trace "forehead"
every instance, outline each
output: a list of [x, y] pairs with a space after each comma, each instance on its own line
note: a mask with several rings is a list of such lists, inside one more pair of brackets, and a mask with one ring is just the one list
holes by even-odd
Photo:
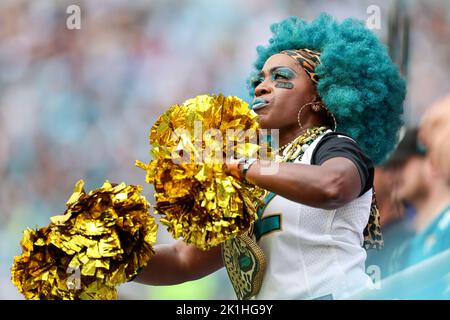
[[267, 74], [272, 68], [279, 67], [288, 67], [292, 69], [298, 73], [301, 73], [303, 70], [299, 63], [294, 59], [286, 54], [278, 53], [277, 53], [268, 58], [265, 63], [263, 67], [262, 71], [265, 71]]

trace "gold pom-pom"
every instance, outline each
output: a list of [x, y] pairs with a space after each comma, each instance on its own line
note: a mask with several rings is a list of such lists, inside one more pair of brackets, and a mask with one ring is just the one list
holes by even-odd
[[151, 153], [154, 159], [148, 165], [136, 160], [136, 165], [147, 172], [146, 181], [154, 185], [156, 205], [155, 213], [162, 215], [161, 222], [168, 226], [168, 231], [176, 238], [182, 237], [184, 241], [205, 250], [217, 245], [248, 230], [257, 217], [256, 206], [263, 191], [245, 181], [239, 180], [226, 173], [225, 157], [233, 156], [237, 158], [246, 157], [258, 157], [262, 145], [259, 141], [259, 126], [256, 120], [257, 116], [244, 101], [236, 97], [226, 97], [222, 95], [203, 95], [188, 100], [181, 105], [172, 106], [159, 117], [151, 129], [150, 137]]
[[74, 192], [67, 203], [67, 209], [63, 215], [51, 217], [51, 224], [38, 230], [27, 229], [21, 242], [22, 254], [15, 257], [12, 269], [12, 282], [27, 299], [117, 299], [116, 286], [132, 279], [141, 268], [145, 267], [154, 253], [152, 246], [156, 240], [157, 225], [149, 213], [149, 204], [144, 197], [140, 195], [143, 187], [123, 184], [112, 184], [106, 181], [102, 187], [85, 194], [84, 183], [81, 179], [76, 185]]

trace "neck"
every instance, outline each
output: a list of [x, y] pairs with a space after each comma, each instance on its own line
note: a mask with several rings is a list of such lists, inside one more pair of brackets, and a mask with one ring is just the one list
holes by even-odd
[[417, 231], [423, 230], [429, 223], [447, 207], [450, 203], [450, 188], [448, 185], [437, 182], [435, 185], [430, 188], [429, 193], [422, 201], [418, 201], [413, 205], [416, 207], [417, 213], [416, 217], [414, 219], [414, 224]]
[[302, 128], [296, 123], [290, 126], [280, 129], [279, 134], [279, 146], [281, 147], [287, 144], [293, 140], [297, 137], [305, 133], [309, 128], [318, 127], [325, 125], [324, 120], [320, 113], [314, 112], [304, 112], [302, 119]]
[[308, 128], [301, 129], [298, 127], [293, 130], [280, 130], [279, 141], [279, 147], [281, 147], [287, 144], [293, 140], [297, 137], [305, 133], [307, 129]]

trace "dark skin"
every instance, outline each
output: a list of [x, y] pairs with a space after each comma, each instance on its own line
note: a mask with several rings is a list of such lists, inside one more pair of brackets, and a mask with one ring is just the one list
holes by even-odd
[[147, 267], [136, 277], [134, 281], [149, 285], [172, 285], [199, 279], [207, 275], [220, 269], [224, 266], [221, 256], [220, 245], [207, 251], [203, 251], [192, 245], [188, 245], [180, 240], [172, 244], [155, 245], [155, 250], [156, 254], [152, 258]]
[[[271, 129], [279, 129], [279, 146], [284, 145], [303, 133], [308, 128], [329, 124], [329, 119], [325, 111], [315, 112], [306, 107], [301, 115], [302, 129], [298, 125], [297, 116], [301, 106], [317, 98], [317, 93], [314, 85], [297, 61], [284, 54], [276, 54], [267, 59], [255, 88], [255, 98], [265, 99], [270, 103], [255, 112], [259, 115], [258, 120], [262, 128]], [[327, 209], [336, 209], [357, 198], [361, 190], [361, 184], [359, 174], [355, 165], [350, 160], [340, 157], [327, 160], [321, 166], [289, 163], [279, 163], [278, 173], [271, 175], [261, 175], [260, 170], [263, 164], [258, 161], [251, 166], [247, 173], [247, 179], [261, 187], [293, 201], [315, 207]], [[207, 251], [202, 251], [191, 245], [179, 241], [171, 245], [161, 245], [155, 246], [156, 255], [152, 259], [147, 268], [137, 277], [135, 281], [152, 285], [170, 285], [201, 278], [223, 267], [223, 263], [219, 246]], [[278, 70], [285, 69], [285, 73]]]
[[[308, 128], [329, 124], [325, 110], [321, 112], [315, 112], [309, 108], [305, 108], [301, 115], [302, 129], [299, 125], [297, 118], [300, 107], [307, 103], [317, 99], [317, 93], [313, 83], [298, 62], [285, 54], [277, 54], [270, 57], [266, 62], [262, 70], [262, 77], [257, 83], [255, 90], [255, 98], [265, 99], [270, 102], [263, 108], [254, 111], [259, 115], [259, 122], [263, 128], [279, 128], [280, 145], [284, 145], [303, 133]], [[355, 199], [361, 191], [361, 184], [359, 174], [353, 162], [345, 158], [340, 157], [329, 159], [320, 166], [289, 163], [280, 163], [278, 172], [273, 175], [260, 175], [261, 164], [259, 161], [254, 163], [247, 172], [247, 179], [259, 186], [293, 201], [315, 207], [326, 209], [336, 209]], [[292, 79], [284, 79], [280, 74], [274, 77], [271, 73], [277, 70], [277, 67], [286, 67], [294, 71], [295, 75]], [[293, 88], [289, 89], [276, 85], [280, 81], [293, 83]]]

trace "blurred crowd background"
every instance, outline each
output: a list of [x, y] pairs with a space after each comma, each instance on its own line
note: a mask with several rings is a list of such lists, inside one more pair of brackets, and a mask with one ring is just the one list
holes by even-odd
[[[392, 56], [408, 79], [408, 95], [405, 104], [405, 137], [390, 161], [376, 170], [376, 185], [385, 234], [386, 251], [369, 254], [368, 264], [380, 266], [382, 278], [392, 275], [450, 247], [450, 214], [442, 212], [450, 203], [450, 153], [450, 113], [439, 113], [450, 108], [450, 101], [437, 102], [450, 93], [450, 2], [423, 0], [410, 1], [354, 0], [325, 1], [319, 0], [214, 0], [147, 0], [119, 1], [1, 0], [0, 8], [0, 299], [23, 299], [9, 279], [14, 254], [20, 254], [19, 242], [26, 227], [41, 227], [49, 224], [49, 217], [61, 213], [76, 181], [83, 177], [89, 190], [98, 187], [106, 180], [145, 185], [145, 173], [133, 165], [135, 160], [149, 161], [148, 133], [157, 116], [170, 106], [200, 94], [220, 92], [250, 100], [244, 83], [256, 54], [256, 45], [265, 43], [270, 36], [269, 25], [294, 14], [310, 21], [324, 10], [338, 19], [353, 17], [366, 21], [369, 16], [367, 9], [371, 4], [380, 7], [381, 28], [373, 31], [388, 45]], [[202, 280], [171, 287], [149, 287], [131, 283], [119, 287], [121, 299], [235, 299], [224, 269]], [[81, 8], [81, 30], [70, 30], [66, 27], [67, 7], [74, 4]], [[174, 240], [160, 227], [158, 243], [168, 243]], [[152, 200], [152, 189], [146, 185], [143, 191]], [[450, 281], [440, 292], [450, 292]]]

